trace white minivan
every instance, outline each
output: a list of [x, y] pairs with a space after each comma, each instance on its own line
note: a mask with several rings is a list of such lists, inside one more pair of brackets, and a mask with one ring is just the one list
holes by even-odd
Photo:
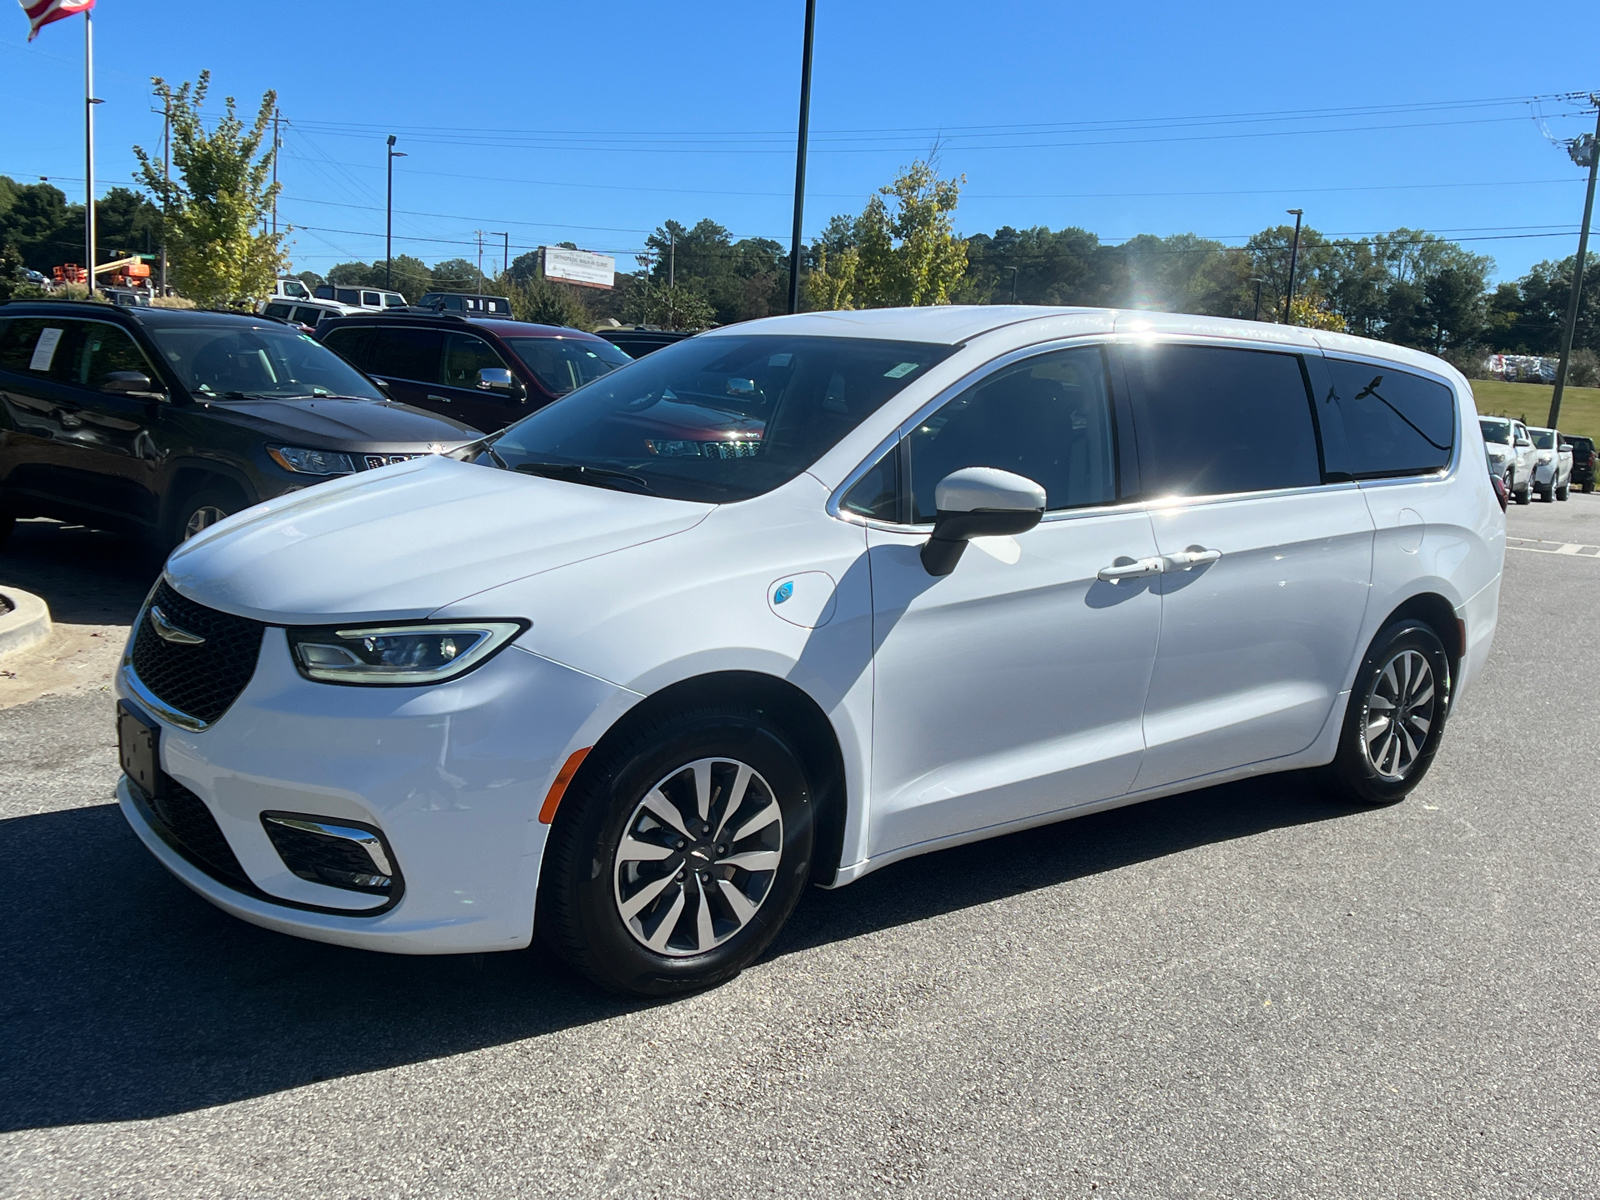
[[349, 946], [417, 954], [520, 949], [540, 937], [590, 979], [618, 991], [662, 996], [727, 980], [768, 947], [809, 881], [835, 888], [910, 855], [1260, 773], [1317, 767], [1354, 804], [1398, 802], [1428, 770], [1451, 710], [1486, 661], [1495, 627], [1506, 530], [1467, 381], [1437, 357], [1342, 335], [1232, 320], [1084, 309], [947, 307], [794, 315], [712, 330], [615, 371], [466, 449], [349, 476], [255, 506], [204, 531], [175, 552], [138, 618], [118, 680], [121, 809], [149, 850], [180, 880], [224, 910], [268, 928]]

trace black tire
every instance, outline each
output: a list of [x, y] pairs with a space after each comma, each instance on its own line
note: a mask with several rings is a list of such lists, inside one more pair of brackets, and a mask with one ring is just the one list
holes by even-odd
[[[1335, 759], [1326, 770], [1327, 781], [1346, 799], [1366, 805], [1388, 805], [1402, 800], [1425, 776], [1440, 742], [1449, 712], [1452, 679], [1449, 659], [1435, 629], [1417, 619], [1403, 619], [1383, 628], [1374, 640], [1355, 677]], [[1384, 696], [1395, 691], [1384, 678], [1389, 666], [1404, 654], [1421, 655], [1431, 673], [1432, 690], [1431, 707], [1426, 712], [1414, 702], [1423, 689], [1412, 692], [1412, 703], [1402, 706], [1401, 715], [1420, 714], [1428, 729], [1407, 762], [1403, 745], [1399, 748], [1397, 760], [1391, 763], [1383, 752], [1389, 743], [1379, 734], [1378, 766], [1368, 748], [1367, 730], [1370, 716], [1381, 715]], [[1414, 733], [1419, 731], [1413, 721], [1406, 726]], [[1399, 668], [1390, 679], [1399, 680]]]
[[1570, 480], [1569, 483], [1562, 486], [1556, 489], [1555, 496], [1556, 500], [1564, 502], [1569, 499], [1570, 489]]
[[[697, 708], [647, 720], [586, 761], [558, 809], [545, 854], [536, 924], [540, 937], [581, 974], [605, 989], [635, 996], [663, 997], [706, 988], [733, 978], [765, 950], [791, 913], [811, 873], [814, 797], [800, 759], [781, 731], [754, 709], [733, 705]], [[708, 759], [746, 764], [756, 773], [733, 813], [724, 809], [732, 792], [724, 766], [713, 766], [709, 821], [731, 829], [767, 811], [769, 797], [777, 803], [781, 821], [735, 843], [695, 821], [691, 764]], [[695, 840], [692, 844], [641, 808], [660, 783]], [[779, 856], [771, 875], [713, 861], [713, 854], [742, 854], [752, 849]], [[657, 862], [637, 863], [622, 851], [624, 838], [677, 848]], [[757, 893], [753, 914], [741, 916], [724, 896], [723, 881], [746, 896]], [[625, 918], [622, 909], [672, 875], [673, 879], [636, 917]], [[723, 940], [698, 951], [714, 916]], [[645, 945], [644, 938], [664, 938], [662, 950]], [[698, 924], [703, 905], [707, 924]]]
[[1583, 484], [1582, 489], [1585, 494], [1592, 494], [1595, 490], [1595, 482], [1591, 481]]
[[1520, 488], [1515, 490], [1513, 494], [1517, 504], [1522, 505], [1529, 505], [1532, 501], [1532, 482], [1529, 480], [1524, 482]]
[[[172, 550], [200, 530], [247, 506], [237, 490], [220, 485], [203, 485], [174, 505], [165, 538], [165, 549]], [[198, 528], [191, 528], [198, 521]]]

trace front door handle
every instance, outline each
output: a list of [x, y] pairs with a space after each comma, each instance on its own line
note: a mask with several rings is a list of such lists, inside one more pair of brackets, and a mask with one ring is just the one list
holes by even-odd
[[1133, 579], [1147, 577], [1162, 573], [1166, 568], [1164, 559], [1158, 556], [1135, 560], [1118, 560], [1113, 565], [1101, 568], [1097, 573], [1097, 578], [1101, 581], [1115, 584], [1125, 579]]
[[445, 403], [452, 403], [452, 398], [435, 394], [427, 394], [425, 398], [430, 401]]
[[1216, 561], [1222, 557], [1222, 551], [1198, 546], [1192, 546], [1185, 551], [1165, 556], [1165, 570], [1173, 571], [1180, 570], [1189, 570], [1196, 566], [1205, 565]]

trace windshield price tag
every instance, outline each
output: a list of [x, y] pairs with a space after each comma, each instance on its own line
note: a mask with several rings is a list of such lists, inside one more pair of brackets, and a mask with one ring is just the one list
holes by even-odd
[[54, 354], [63, 334], [62, 328], [46, 328], [41, 331], [29, 364], [29, 369], [33, 371], [48, 372], [51, 368]]
[[915, 362], [902, 362], [884, 373], [886, 378], [899, 379], [916, 370], [920, 364]]

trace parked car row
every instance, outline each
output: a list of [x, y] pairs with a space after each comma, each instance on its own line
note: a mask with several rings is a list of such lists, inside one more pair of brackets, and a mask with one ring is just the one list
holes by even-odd
[[[117, 686], [121, 809], [166, 869], [224, 910], [271, 929], [339, 944], [410, 953], [506, 951], [543, 940], [596, 983], [632, 994], [667, 995], [727, 980], [771, 944], [808, 882], [841, 886], [898, 860], [961, 842], [1270, 771], [1315, 768], [1354, 803], [1399, 801], [1427, 772], [1454, 706], [1485, 663], [1495, 627], [1506, 519], [1488, 481], [1468, 383], [1438, 358], [1342, 335], [1201, 318], [1093, 311], [937, 308], [786, 316], [707, 332], [616, 370], [618, 354], [589, 335], [452, 314], [374, 313], [322, 322], [315, 341], [262, 319], [192, 317], [199, 346], [228, 320], [238, 371], [271, 365], [304, 410], [322, 407], [311, 372], [349, 405], [446, 421], [381, 398], [330, 346], [394, 388], [484, 405], [460, 449], [342, 477], [203, 530], [175, 553], [135, 626]], [[2, 310], [7, 388], [42, 354], [40, 316]], [[222, 414], [270, 384], [208, 377], [185, 400]], [[167, 374], [170, 337], [150, 317], [146, 365]], [[305, 440], [290, 462], [335, 475]]]
[[1506, 494], [1520, 504], [1529, 504], [1536, 491], [1545, 502], [1567, 501], [1572, 483], [1579, 483], [1587, 493], [1594, 490], [1597, 462], [1593, 439], [1563, 436], [1557, 429], [1527, 426], [1521, 421], [1507, 417], [1483, 416], [1478, 419], [1487, 450], [1490, 473], [1503, 483]]

